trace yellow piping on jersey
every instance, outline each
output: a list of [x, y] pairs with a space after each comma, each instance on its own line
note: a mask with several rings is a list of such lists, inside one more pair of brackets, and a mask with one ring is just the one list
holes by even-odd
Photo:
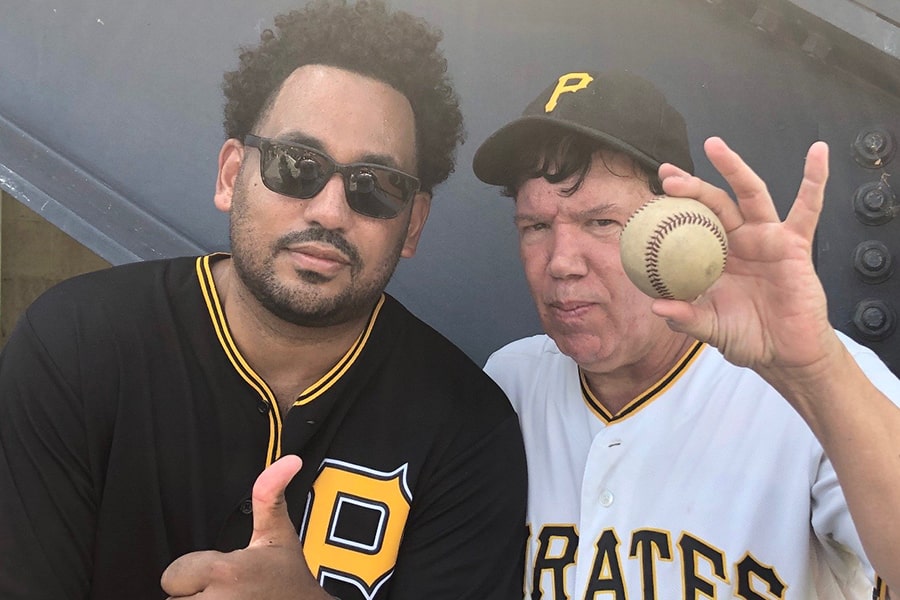
[[364, 348], [373, 328], [377, 317], [386, 299], [382, 295], [375, 307], [364, 330], [344, 356], [332, 369], [316, 382], [303, 391], [294, 403], [294, 406], [307, 404], [328, 390], [351, 366]]
[[211, 254], [197, 259], [196, 265], [200, 286], [217, 336], [226, 355], [238, 373], [269, 405], [269, 441], [266, 458], [267, 467], [281, 455], [281, 417], [274, 394], [265, 382], [246, 362], [240, 353], [231, 336], [223, 310], [221, 306], [211, 270], [210, 262]]
[[663, 377], [644, 392], [624, 406], [619, 412], [613, 415], [602, 405], [590, 389], [584, 371], [579, 367], [579, 373], [582, 395], [585, 402], [591, 411], [606, 424], [622, 420], [637, 413], [653, 399], [663, 393], [672, 386], [695, 360], [706, 345], [699, 341], [694, 343], [672, 368]]
[[[259, 376], [245, 360], [233, 340], [218, 295], [212, 274], [210, 259], [215, 254], [197, 258], [196, 267], [201, 290], [209, 312], [215, 332], [226, 355], [238, 373], [260, 396], [269, 406], [269, 440], [266, 459], [266, 467], [281, 456], [282, 418], [276, 397], [263, 378]], [[347, 352], [326, 374], [300, 394], [294, 405], [301, 405], [310, 402], [328, 390], [351, 366], [364, 348], [385, 299], [382, 295], [372, 313], [364, 330]], [[225, 254], [217, 253], [220, 257]]]

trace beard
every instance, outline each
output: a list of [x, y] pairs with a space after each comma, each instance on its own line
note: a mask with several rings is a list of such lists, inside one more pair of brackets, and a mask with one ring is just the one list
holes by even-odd
[[[315, 225], [304, 230], [291, 232], [280, 237], [267, 248], [259, 240], [248, 205], [249, 201], [244, 186], [235, 186], [230, 224], [230, 235], [232, 258], [237, 276], [263, 308], [279, 319], [302, 327], [328, 327], [345, 323], [367, 316], [383, 292], [399, 261], [404, 241], [401, 235], [390, 251], [366, 272], [366, 265], [357, 248], [338, 232]], [[328, 295], [322, 286], [330, 279], [314, 271], [295, 269], [297, 278], [289, 281], [279, 279], [275, 271], [275, 258], [290, 245], [309, 241], [330, 244], [340, 251], [350, 262], [350, 283], [336, 293]]]

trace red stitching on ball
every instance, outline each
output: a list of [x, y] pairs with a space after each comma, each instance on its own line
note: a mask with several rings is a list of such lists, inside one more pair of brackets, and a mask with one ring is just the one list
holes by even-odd
[[718, 241], [724, 258], [727, 251], [727, 244], [726, 239], [720, 228], [707, 216], [689, 212], [682, 212], [673, 214], [661, 221], [648, 242], [645, 249], [647, 260], [647, 274], [651, 285], [660, 297], [673, 300], [673, 295], [664, 282], [659, 271], [659, 253], [662, 242], [669, 233], [677, 227], [685, 224], [694, 225], [700, 225], [712, 232]]

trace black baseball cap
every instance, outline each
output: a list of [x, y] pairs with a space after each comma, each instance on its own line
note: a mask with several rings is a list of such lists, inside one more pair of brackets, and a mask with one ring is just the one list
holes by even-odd
[[476, 176], [485, 183], [503, 185], [508, 184], [510, 164], [517, 151], [549, 130], [566, 130], [583, 134], [630, 156], [655, 173], [662, 162], [669, 162], [691, 173], [694, 171], [684, 118], [650, 82], [627, 71], [573, 72], [562, 75], [527, 106], [521, 117], [502, 127], [484, 141], [475, 153], [473, 167]]

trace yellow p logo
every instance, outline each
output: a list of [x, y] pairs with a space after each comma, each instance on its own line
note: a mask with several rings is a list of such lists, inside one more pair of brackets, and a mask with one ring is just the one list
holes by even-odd
[[569, 92], [575, 92], [585, 88], [594, 80], [588, 73], [568, 73], [559, 78], [558, 83], [545, 106], [545, 112], [550, 113], [556, 108], [560, 95]]
[[320, 583], [330, 577], [355, 585], [366, 598], [374, 597], [378, 589], [392, 575], [411, 504], [411, 495], [406, 478], [406, 464], [389, 474], [338, 460], [326, 459], [314, 484], [308, 503], [302, 537], [305, 557], [310, 570]]

